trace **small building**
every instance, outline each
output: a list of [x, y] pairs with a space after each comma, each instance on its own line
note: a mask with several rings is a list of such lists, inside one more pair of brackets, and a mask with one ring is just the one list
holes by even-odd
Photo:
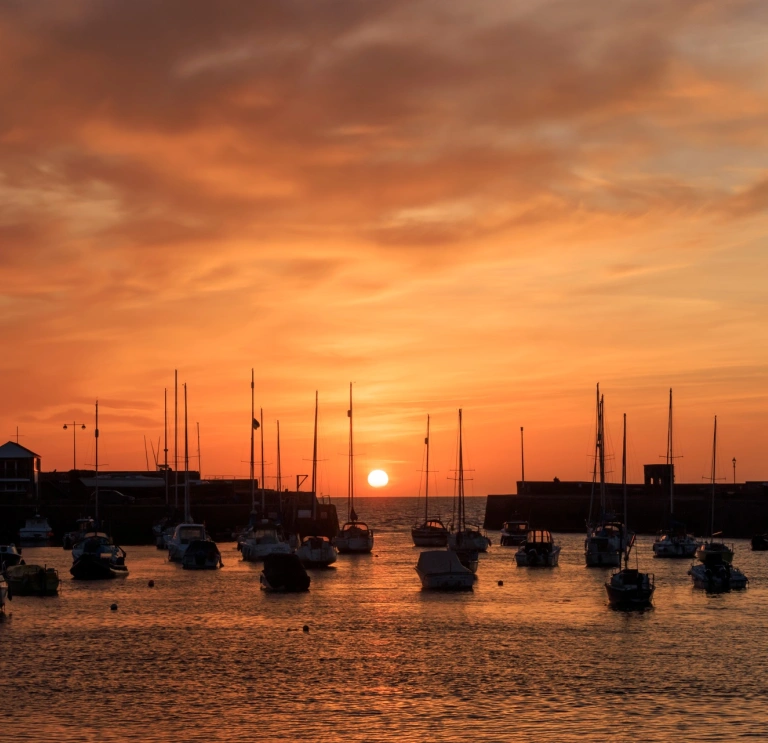
[[0, 500], [6, 500], [10, 497], [23, 495], [32, 498], [37, 498], [41, 460], [40, 455], [13, 441], [9, 441], [0, 447]]

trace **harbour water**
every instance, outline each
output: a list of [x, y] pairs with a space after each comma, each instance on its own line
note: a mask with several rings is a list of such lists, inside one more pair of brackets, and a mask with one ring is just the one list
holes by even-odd
[[[274, 596], [259, 590], [260, 565], [242, 562], [233, 542], [220, 544], [225, 568], [214, 572], [183, 571], [152, 546], [128, 548], [128, 578], [100, 583], [79, 583], [69, 579], [70, 554], [59, 547], [24, 549], [26, 560], [58, 568], [63, 582], [58, 598], [16, 597], [7, 607], [11, 619], [0, 625], [0, 726], [7, 741], [181, 742], [249, 740], [272, 741], [624, 741], [723, 741], [768, 739], [768, 715], [765, 659], [768, 655], [768, 553], [750, 553], [748, 540], [735, 540], [735, 563], [751, 578], [748, 590], [715, 596], [692, 588], [686, 561], [653, 560], [650, 536], [638, 538], [640, 568], [656, 574], [655, 608], [639, 614], [610, 610], [603, 585], [611, 571], [583, 567], [583, 534], [556, 535], [563, 546], [559, 569], [516, 568], [513, 548], [500, 548], [498, 532], [489, 532], [494, 544], [481, 559], [474, 591], [455, 595], [422, 592], [414, 567], [420, 550], [411, 545], [409, 528], [417, 517], [416, 499], [382, 498], [356, 501], [358, 515], [376, 530], [372, 555], [341, 556], [334, 568], [313, 572], [310, 593]], [[467, 510], [481, 521], [485, 498], [470, 498]], [[436, 510], [449, 514], [451, 499], [436, 499]], [[341, 520], [347, 514], [343, 501], [337, 501]]]

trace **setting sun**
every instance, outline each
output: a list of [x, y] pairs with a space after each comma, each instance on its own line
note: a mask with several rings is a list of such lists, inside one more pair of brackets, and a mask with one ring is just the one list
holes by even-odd
[[387, 473], [382, 470], [374, 470], [369, 473], [368, 478], [368, 482], [370, 486], [377, 488], [387, 485], [389, 479]]

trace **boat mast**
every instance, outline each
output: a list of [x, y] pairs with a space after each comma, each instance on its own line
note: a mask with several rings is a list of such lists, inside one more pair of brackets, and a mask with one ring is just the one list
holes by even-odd
[[280, 432], [279, 419], [277, 422], [277, 470], [276, 481], [278, 494], [282, 492], [281, 479], [281, 468], [280, 445]]
[[98, 420], [98, 401], [96, 401], [95, 406], [95, 522], [98, 528], [99, 518], [99, 513], [98, 508], [99, 498], [98, 475], [98, 441], [99, 437]]
[[167, 399], [167, 387], [164, 390], [164, 456], [165, 484], [165, 494], [166, 508], [169, 504], [169, 492], [168, 469], [168, 422]]
[[254, 432], [256, 428], [256, 423], [254, 405], [254, 370], [252, 367], [251, 394], [251, 400], [252, 404], [251, 415], [251, 426], [250, 449], [250, 480], [251, 502], [251, 511], [255, 511], [255, 497], [254, 474]]
[[428, 519], [428, 494], [429, 472], [429, 441], [430, 421], [430, 417], [428, 414], [427, 423], [427, 432], [425, 440], [426, 450], [426, 474], [425, 497], [425, 525]]
[[599, 453], [600, 486], [601, 514], [601, 521], [605, 522], [606, 510], [605, 460], [604, 439], [604, 396], [600, 396], [598, 417], [599, 415], [598, 431]]
[[463, 459], [462, 428], [462, 409], [459, 409], [459, 466], [458, 489], [458, 513], [459, 529], [462, 533], [466, 528], [465, 521], [464, 486]]
[[[261, 517], [264, 518], [265, 510], [264, 471], [265, 464], [264, 461], [264, 453], [263, 426], [260, 427], [260, 441], [261, 463], [261, 479], [260, 483], [261, 495]], [[260, 408], [260, 418], [262, 423], [264, 419], [263, 414], [263, 409]]]
[[[622, 458], [622, 489], [623, 493], [624, 529], [626, 534], [628, 535], [627, 526], [627, 492], [626, 469], [626, 412], [623, 416], [623, 435]], [[627, 539], [628, 548], [625, 552], [625, 568], [627, 565], [629, 556], [629, 552], [631, 548], [629, 539]]]
[[669, 467], [670, 489], [670, 515], [674, 514], [674, 497], [673, 450], [673, 416], [672, 393], [672, 388], [670, 388], [669, 393], [668, 435], [667, 460]]
[[354, 478], [353, 455], [353, 415], [352, 392], [352, 384], [350, 381], [350, 397], [348, 413], [349, 421], [349, 452], [348, 475], [348, 521], [357, 521], [354, 511]]
[[592, 525], [592, 515], [595, 491], [597, 479], [598, 463], [599, 431], [599, 417], [600, 403], [599, 384], [598, 382], [596, 395], [597, 399], [596, 404], [597, 417], [595, 443], [595, 451], [593, 467], [593, 474], [592, 485], [590, 495], [590, 503], [587, 523], [588, 524], [588, 532]]
[[188, 425], [187, 402], [187, 384], [183, 383], [184, 393], [184, 499], [185, 521], [189, 522], [191, 521], [189, 497], [189, 465], [188, 442]]
[[316, 472], [317, 466], [317, 435], [318, 413], [318, 391], [316, 391], [314, 427], [313, 446], [312, 471], [312, 492], [313, 496], [312, 509], [312, 516], [313, 522], [316, 520], [317, 516]]
[[175, 509], [178, 509], [178, 370], [174, 370], [174, 499]]
[[717, 428], [717, 416], [714, 416], [713, 450], [711, 472], [712, 492], [711, 513], [711, 517], [710, 540], [713, 536], [714, 532], [715, 500], [716, 467], [716, 450]]

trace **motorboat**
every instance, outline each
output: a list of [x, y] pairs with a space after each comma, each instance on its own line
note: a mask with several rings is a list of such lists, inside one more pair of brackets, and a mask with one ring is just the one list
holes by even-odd
[[104, 545], [97, 539], [86, 539], [83, 543], [84, 547], [83, 551], [75, 560], [69, 572], [77, 580], [104, 580], [127, 576], [128, 570], [125, 564], [126, 553], [120, 546], [112, 545], [111, 551], [104, 551]]
[[94, 519], [90, 517], [82, 517], [76, 521], [77, 527], [75, 530], [65, 533], [63, 540], [63, 549], [70, 550], [89, 533], [95, 531], [96, 527]]
[[500, 542], [501, 546], [519, 546], [525, 543], [527, 539], [529, 531], [529, 525], [528, 521], [522, 520], [510, 520], [504, 522], [501, 531]]
[[25, 563], [21, 553], [23, 551], [12, 543], [7, 545], [0, 545], [0, 570], [20, 564]]
[[645, 608], [651, 605], [655, 586], [655, 576], [651, 573], [642, 573], [638, 569], [625, 568], [614, 573], [609, 580], [604, 583], [607, 592], [610, 605], [617, 608]]
[[660, 558], [692, 558], [701, 545], [701, 541], [696, 539], [691, 535], [686, 533], [684, 525], [680, 525], [679, 527], [664, 531], [658, 534], [653, 544], [653, 548], [654, 556]]
[[550, 567], [558, 566], [561, 547], [554, 543], [551, 533], [545, 530], [532, 530], [527, 533], [525, 542], [520, 547], [514, 556], [518, 567], [535, 567], [539, 566]]
[[764, 551], [768, 550], [768, 534], [760, 534], [752, 537], [751, 542], [751, 547], [752, 551]]
[[446, 547], [448, 540], [449, 532], [447, 528], [440, 519], [432, 518], [412, 527], [411, 532], [412, 538], [415, 546], [424, 547]]
[[58, 594], [60, 581], [57, 570], [46, 566], [19, 564], [5, 569], [5, 576], [10, 590], [13, 595], [20, 595], [49, 596]]
[[273, 523], [268, 520], [263, 520], [263, 522], [252, 529], [241, 543], [242, 560], [251, 562], [259, 561], [271, 554], [291, 554], [293, 550], [283, 538], [280, 529]]
[[208, 540], [195, 540], [190, 542], [181, 559], [183, 569], [194, 569], [199, 570], [212, 569], [216, 569], [223, 566], [221, 554], [215, 542]]
[[694, 587], [711, 592], [721, 592], [746, 588], [748, 584], [748, 579], [743, 572], [718, 556], [712, 555], [704, 562], [692, 565], [688, 572], [692, 578]]
[[[339, 553], [369, 553], [372, 551], [374, 542], [373, 530], [364, 522], [356, 520], [351, 520], [344, 524], [335, 538], [334, 543]], [[355, 515], [353, 509], [352, 516]]]
[[307, 536], [302, 541], [296, 553], [304, 568], [313, 567], [327, 567], [336, 562], [338, 554], [338, 551], [329, 538], [324, 536]]
[[423, 589], [432, 590], [472, 590], [475, 575], [473, 571], [463, 565], [456, 552], [448, 550], [435, 550], [421, 553], [415, 569], [419, 576]]
[[456, 550], [464, 550], [469, 549], [479, 552], [487, 552], [491, 542], [489, 538], [477, 527], [467, 525], [462, 529], [449, 533], [448, 542], [449, 549]]
[[[703, 563], [713, 558], [718, 558], [727, 563], [732, 563], [734, 551], [733, 544], [727, 544], [714, 539], [700, 544], [695, 552], [696, 559]], [[718, 536], [718, 534], [712, 536]]]
[[34, 517], [26, 519], [25, 524], [26, 525], [19, 530], [20, 544], [28, 546], [48, 544], [54, 535], [51, 527], [46, 518], [36, 514]]
[[342, 527], [334, 539], [334, 543], [339, 553], [371, 553], [374, 543], [374, 532], [365, 522], [358, 520], [354, 505], [354, 473], [352, 385], [350, 382], [350, 390], [348, 415], [349, 421], [348, 489], [348, 516], [347, 521]]
[[71, 551], [73, 560], [76, 560], [86, 552], [90, 554], [97, 553], [101, 555], [112, 555], [115, 550], [115, 547], [111, 538], [107, 533], [98, 531], [93, 531], [85, 534], [74, 546]]
[[429, 414], [427, 420], [427, 428], [425, 440], [425, 454], [426, 466], [424, 472], [425, 491], [424, 514], [423, 521], [415, 523], [411, 530], [412, 538], [415, 546], [422, 547], [446, 547], [449, 531], [439, 518], [429, 516], [429, 477], [430, 473], [429, 466], [430, 422]]
[[260, 576], [260, 585], [263, 590], [273, 592], [303, 592], [309, 590], [311, 579], [302, 565], [298, 556], [294, 553], [274, 553], [267, 555], [264, 559], [264, 566]]
[[174, 531], [168, 543], [168, 560], [174, 562], [181, 562], [184, 555], [190, 543], [197, 541], [208, 541], [208, 536], [204, 524], [194, 523], [180, 523], [174, 529]]

